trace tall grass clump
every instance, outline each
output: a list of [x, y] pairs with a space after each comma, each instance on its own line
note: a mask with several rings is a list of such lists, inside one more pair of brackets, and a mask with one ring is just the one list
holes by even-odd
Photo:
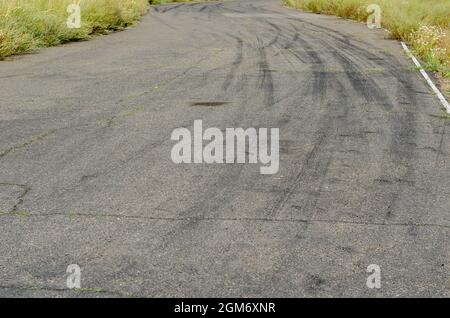
[[68, 29], [66, 22], [69, 14], [66, 10], [68, 5], [75, 2], [71, 0], [0, 0], [0, 59], [10, 55], [30, 52], [36, 49], [61, 44], [69, 41], [84, 40], [95, 34], [102, 34], [121, 29], [133, 24], [145, 13], [149, 3], [149, 0], [83, 0], [79, 1], [81, 9], [81, 29]]
[[382, 10], [382, 23], [385, 28], [389, 30], [392, 37], [401, 40], [408, 42], [412, 47], [414, 51], [424, 62], [428, 69], [439, 72], [444, 79], [444, 84], [450, 93], [450, 0], [283, 0], [286, 5], [296, 8], [301, 8], [316, 13], [330, 14], [360, 21], [366, 21], [369, 14], [366, 9], [369, 4], [378, 4]]

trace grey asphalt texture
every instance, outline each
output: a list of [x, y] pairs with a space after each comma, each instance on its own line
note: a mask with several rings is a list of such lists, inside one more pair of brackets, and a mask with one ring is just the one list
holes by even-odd
[[[388, 39], [384, 31], [368, 29], [365, 24], [283, 8], [278, 0], [241, 0], [154, 6], [139, 24], [128, 30], [84, 42], [73, 43], [0, 62], [0, 296], [101, 297], [313, 297], [450, 296], [450, 124], [440, 104], [397, 41]], [[192, 128], [195, 119], [202, 119], [204, 127], [267, 127], [280, 129], [280, 171], [274, 175], [261, 175], [257, 164], [174, 164], [171, 159], [171, 132], [178, 127]], [[67, 290], [66, 269], [69, 264], [80, 264], [82, 290]], [[374, 263], [381, 267], [381, 289], [370, 289], [366, 286], [367, 266]]]

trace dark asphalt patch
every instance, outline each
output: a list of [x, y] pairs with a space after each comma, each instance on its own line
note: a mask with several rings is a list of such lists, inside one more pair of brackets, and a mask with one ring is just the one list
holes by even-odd
[[190, 104], [192, 105], [190, 106], [195, 106], [212, 107], [222, 106], [228, 104], [230, 103], [228, 102], [195, 102]]

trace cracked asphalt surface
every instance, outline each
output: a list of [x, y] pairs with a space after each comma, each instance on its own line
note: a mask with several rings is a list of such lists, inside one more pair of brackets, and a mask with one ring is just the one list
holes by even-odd
[[[415, 296], [449, 297], [450, 215], [450, 123], [437, 100], [396, 41], [388, 40], [384, 32], [371, 30], [362, 24], [283, 8], [277, 0], [242, 0], [155, 6], [137, 27], [87, 42], [73, 43], [0, 63], [0, 296], [110, 297], [135, 296], [160, 297], [214, 297]], [[170, 157], [172, 129], [192, 126], [195, 119], [202, 119], [204, 127], [280, 127], [280, 172], [274, 175], [259, 175], [259, 165], [229, 164], [173, 164]], [[82, 267], [82, 290], [66, 290], [66, 267], [74, 262]], [[381, 266], [382, 289], [366, 288], [367, 266], [372, 263]]]

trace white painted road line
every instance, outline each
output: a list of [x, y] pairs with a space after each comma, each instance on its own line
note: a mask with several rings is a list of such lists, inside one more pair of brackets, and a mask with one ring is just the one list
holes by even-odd
[[450, 114], [450, 106], [448, 102], [444, 96], [439, 90], [430, 78], [429, 76], [423, 68], [419, 61], [417, 59], [412, 53], [408, 47], [404, 42], [400, 42], [403, 48], [412, 59], [415, 65], [419, 68], [420, 72], [426, 80], [427, 82], [439, 99], [448, 113]]

